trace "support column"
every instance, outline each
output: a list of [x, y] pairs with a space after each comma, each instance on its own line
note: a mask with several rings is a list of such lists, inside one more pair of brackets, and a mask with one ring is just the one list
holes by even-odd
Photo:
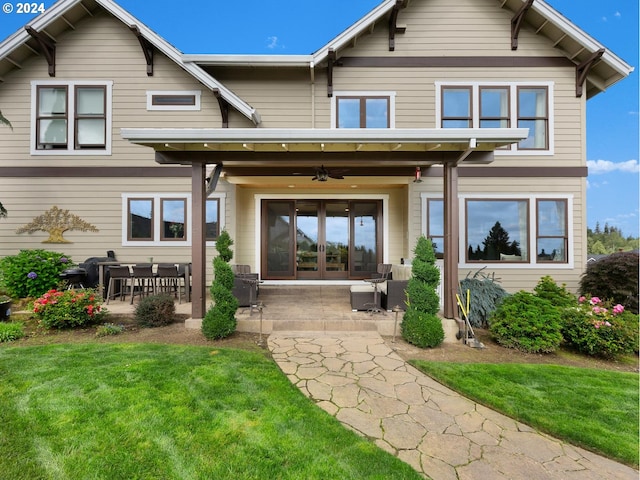
[[444, 317], [450, 319], [457, 317], [457, 310], [456, 295], [458, 287], [459, 239], [459, 221], [458, 214], [459, 210], [458, 199], [458, 173], [456, 164], [451, 162], [444, 162], [444, 169], [444, 277], [443, 281], [444, 291]]
[[205, 285], [206, 273], [205, 269], [206, 255], [206, 244], [205, 215], [206, 197], [205, 188], [206, 164], [199, 162], [192, 162], [192, 217], [191, 221], [192, 235], [192, 319], [203, 319], [205, 312]]

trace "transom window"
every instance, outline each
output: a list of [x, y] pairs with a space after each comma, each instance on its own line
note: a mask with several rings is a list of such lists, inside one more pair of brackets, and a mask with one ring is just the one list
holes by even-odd
[[[533, 195], [520, 198], [461, 198], [460, 205], [464, 212], [461, 216], [460, 235], [461, 261], [469, 265], [481, 263], [499, 263], [504, 265], [541, 264], [541, 263], [563, 265], [570, 263], [569, 253], [569, 198], [537, 198]], [[423, 195], [423, 207], [425, 212], [424, 227], [425, 235], [433, 241], [437, 258], [442, 258], [444, 250], [444, 206], [442, 198]]]
[[394, 116], [395, 112], [395, 94], [391, 92], [337, 92], [332, 99], [332, 107], [333, 111], [332, 120], [332, 128], [395, 128]]
[[201, 109], [201, 91], [147, 91], [147, 110], [190, 110], [197, 111]]
[[437, 82], [436, 87], [438, 94], [437, 124], [442, 128], [529, 128], [529, 136], [517, 144], [499, 149], [499, 151], [552, 153], [552, 144], [553, 120], [550, 107], [553, 84], [547, 83], [538, 85], [494, 83], [448, 84]]
[[[189, 223], [191, 216], [191, 196], [187, 194], [123, 194], [123, 245], [191, 245], [191, 227]], [[213, 241], [217, 240], [221, 230], [220, 214], [224, 200], [224, 194], [219, 194], [206, 200], [205, 223], [206, 241]]]
[[64, 154], [109, 155], [111, 148], [111, 90], [112, 82], [32, 82], [32, 142], [31, 155], [60, 155]]

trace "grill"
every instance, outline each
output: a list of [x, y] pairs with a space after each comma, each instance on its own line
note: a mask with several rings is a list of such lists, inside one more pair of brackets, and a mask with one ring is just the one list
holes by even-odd
[[72, 268], [65, 270], [59, 274], [60, 278], [67, 283], [69, 289], [76, 288], [85, 289], [84, 283], [86, 280], [87, 275], [87, 271], [83, 268]]

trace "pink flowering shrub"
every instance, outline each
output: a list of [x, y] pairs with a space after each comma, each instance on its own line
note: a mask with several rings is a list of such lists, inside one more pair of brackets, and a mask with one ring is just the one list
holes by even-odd
[[84, 326], [99, 323], [106, 314], [106, 310], [102, 309], [102, 299], [92, 290], [70, 290], [60, 291], [53, 288], [35, 300], [33, 304], [33, 311], [40, 324], [49, 329], [54, 328], [70, 328]]
[[563, 336], [568, 345], [588, 355], [610, 358], [627, 353], [632, 353], [638, 350], [638, 317], [634, 314], [625, 310], [621, 304], [612, 305], [610, 301], [605, 301], [598, 297], [581, 296], [576, 307], [565, 309], [563, 313]]

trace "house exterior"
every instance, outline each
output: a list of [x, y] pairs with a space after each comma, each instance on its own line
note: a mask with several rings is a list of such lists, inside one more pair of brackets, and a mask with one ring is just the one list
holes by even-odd
[[[206, 286], [211, 280], [215, 238], [225, 228], [234, 240], [235, 263], [251, 265], [266, 283], [359, 283], [374, 272], [377, 264], [410, 261], [417, 238], [424, 233], [433, 240], [443, 272], [443, 316], [456, 317], [455, 294], [458, 281], [479, 270], [494, 272], [507, 290], [532, 289], [544, 274], [574, 290], [586, 265], [586, 101], [627, 76], [634, 69], [542, 1], [500, 0], [386, 0], [363, 18], [310, 56], [184, 55], [111, 0], [62, 0], [0, 44], [0, 107], [14, 129], [0, 128], [0, 193], [10, 216], [0, 222], [0, 257], [25, 248], [46, 248], [67, 252], [77, 262], [114, 250], [119, 261], [193, 262], [193, 318], [203, 318]], [[42, 245], [48, 233], [19, 234], [15, 231], [54, 206], [68, 210], [96, 227], [100, 232], [67, 231], [64, 238], [72, 243]]]

